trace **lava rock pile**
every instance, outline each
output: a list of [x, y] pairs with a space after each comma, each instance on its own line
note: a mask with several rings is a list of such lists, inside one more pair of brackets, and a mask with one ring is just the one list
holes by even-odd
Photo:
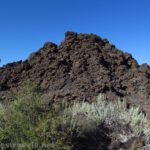
[[150, 105], [150, 68], [147, 64], [139, 65], [135, 59], [133, 58], [131, 54], [125, 53], [118, 49], [107, 40], [93, 34], [79, 34], [72, 32], [66, 32], [64, 41], [58, 46], [51, 42], [46, 43], [40, 50], [31, 54], [29, 58], [25, 61], [21, 61], [13, 63], [8, 64], [0, 68], [0, 94], [12, 88], [18, 87], [23, 80], [29, 79], [32, 81], [34, 81], [42, 87], [48, 95], [50, 99], [54, 100], [60, 98], [64, 98], [70, 100], [83, 100], [92, 101], [100, 93], [106, 93], [109, 98], [114, 99], [118, 96], [126, 98], [128, 102], [141, 105], [148, 110], [150, 108], [146, 108]]

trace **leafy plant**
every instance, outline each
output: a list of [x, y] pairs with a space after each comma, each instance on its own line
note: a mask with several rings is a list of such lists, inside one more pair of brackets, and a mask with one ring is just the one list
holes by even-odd
[[[40, 91], [36, 85], [28, 81], [20, 88], [18, 92], [13, 94], [13, 101], [6, 109], [1, 109], [0, 113], [0, 143], [2, 143], [5, 149], [7, 145], [9, 145], [11, 149], [21, 149], [21, 147], [31, 149], [43, 149], [41, 148], [56, 150], [69, 150], [70, 148], [69, 141], [67, 144], [67, 133], [60, 129], [61, 125], [61, 111], [57, 109], [57, 111], [53, 106], [49, 107], [41, 96]], [[0, 105], [1, 107], [2, 108], [4, 106]]]

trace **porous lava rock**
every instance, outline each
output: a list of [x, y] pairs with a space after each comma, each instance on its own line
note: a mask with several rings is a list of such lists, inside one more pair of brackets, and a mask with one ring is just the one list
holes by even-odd
[[8, 64], [0, 68], [0, 94], [4, 93], [10, 89], [18, 87], [23, 80], [29, 79], [32, 81], [34, 81], [41, 86], [49, 97], [49, 99], [58, 100], [56, 99], [80, 100], [92, 101], [100, 93], [106, 93], [109, 98], [114, 99], [118, 96], [126, 98], [129, 103], [134, 104], [140, 104], [143, 108], [147, 108], [150, 104], [150, 67], [146, 64], [139, 65], [135, 59], [129, 53], [125, 53], [117, 48], [106, 39], [102, 39], [102, 38], [94, 34], [78, 34], [74, 32], [66, 32], [64, 42], [63, 40], [59, 46], [51, 42], [45, 43], [43, 47], [36, 52], [32, 53], [27, 60]]

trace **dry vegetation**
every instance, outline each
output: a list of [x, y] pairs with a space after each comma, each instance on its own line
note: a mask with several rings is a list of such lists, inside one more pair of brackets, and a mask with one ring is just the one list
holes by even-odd
[[[95, 102], [91, 103], [85, 102], [75, 102], [72, 104], [67, 103], [63, 101], [56, 104], [47, 105], [46, 101], [41, 96], [39, 88], [34, 84], [30, 82], [26, 82], [22, 88], [20, 88], [18, 92], [13, 93], [12, 97], [13, 101], [7, 106], [0, 104], [0, 137], [1, 149], [6, 149], [7, 147], [17, 150], [21, 149], [20, 147], [31, 149], [42, 149], [42, 148], [54, 150], [81, 150], [85, 149], [90, 150], [99, 149], [99, 150], [103, 147], [107, 149], [113, 135], [119, 136], [123, 143], [129, 138], [136, 136], [146, 135], [147, 138], [150, 134], [150, 127], [147, 120], [145, 116], [138, 107], [131, 107], [128, 109], [125, 101], [118, 100], [114, 102], [110, 102], [105, 100], [105, 95], [100, 94]], [[96, 139], [100, 139], [101, 142], [107, 142], [104, 146], [103, 143], [97, 142]], [[128, 127], [128, 129], [124, 128]]]

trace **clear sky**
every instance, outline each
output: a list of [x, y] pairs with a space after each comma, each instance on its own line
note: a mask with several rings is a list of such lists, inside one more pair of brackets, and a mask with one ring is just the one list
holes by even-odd
[[54, 42], [58, 44], [63, 40], [65, 31], [72, 31], [86, 33], [94, 33], [104, 38], [107, 38], [110, 42], [114, 44], [120, 49], [126, 52], [132, 53], [133, 57], [138, 60], [139, 64], [147, 62], [146, 63], [150, 64], [150, 0], [0, 0], [0, 57], [2, 61], [0, 64], [1, 65], [11, 62], [27, 58], [31, 52], [38, 50], [45, 42], [50, 41]]

